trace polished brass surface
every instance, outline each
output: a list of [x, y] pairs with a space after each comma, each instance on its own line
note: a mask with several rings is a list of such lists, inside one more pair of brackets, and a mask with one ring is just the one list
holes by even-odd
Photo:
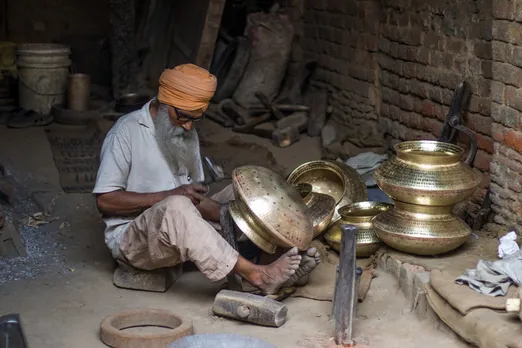
[[237, 168], [232, 172], [232, 178], [236, 201], [231, 210], [232, 217], [238, 226], [254, 243], [267, 252], [272, 253], [276, 250], [274, 245], [284, 247], [297, 247], [301, 250], [307, 249], [313, 237], [313, 227], [308, 208], [304, 202], [296, 188], [286, 182], [281, 176], [269, 169], [263, 167], [250, 165]]
[[395, 148], [397, 155], [381, 165], [374, 173], [374, 178], [380, 188], [394, 200], [413, 204], [435, 206], [453, 205], [471, 196], [481, 180], [480, 175], [460, 160], [463, 150], [457, 145], [435, 141], [410, 141], [397, 144]]
[[314, 238], [321, 234], [329, 225], [333, 215], [336, 207], [335, 200], [331, 196], [313, 192], [310, 192], [305, 198], [305, 203], [309, 210], [310, 217], [312, 221], [313, 227], [314, 232], [313, 237]]
[[321, 234], [328, 226], [331, 222], [333, 216], [336, 211], [336, 207], [335, 200], [331, 196], [318, 193], [312, 192], [312, 186], [307, 183], [301, 183], [294, 185], [308, 208], [312, 222], [314, 231], [314, 238]]
[[332, 218], [331, 224], [340, 219], [339, 209], [343, 207], [352, 203], [367, 201], [368, 199], [368, 193], [366, 185], [362, 178], [355, 169], [349, 166], [344, 163], [337, 161], [330, 161], [338, 166], [342, 170], [345, 177], [346, 186], [344, 195], [340, 202], [336, 205], [336, 210]]
[[297, 167], [289, 176], [287, 180], [290, 184], [295, 185], [303, 183], [312, 185], [312, 191], [315, 192], [325, 194], [333, 197], [336, 203], [340, 202], [346, 190], [346, 180], [343, 171], [335, 164], [325, 161], [318, 160], [318, 161], [307, 162]]
[[388, 210], [378, 215], [372, 220], [377, 236], [388, 245], [398, 250], [417, 255], [437, 255], [451, 251], [462, 245], [469, 237], [471, 233], [471, 229], [460, 219], [451, 213], [453, 207], [434, 207], [413, 205], [399, 202], [395, 202], [395, 207]]
[[232, 218], [238, 227], [253, 243], [266, 252], [271, 254], [275, 253], [277, 246], [276, 241], [272, 240], [269, 233], [255, 220], [242, 201], [238, 200], [229, 202], [229, 211]]
[[381, 244], [379, 239], [375, 233], [372, 223], [372, 219], [377, 215], [389, 209], [393, 205], [386, 203], [365, 201], [351, 204], [340, 208], [338, 211], [341, 217], [340, 219], [330, 226], [324, 236], [328, 244], [335, 250], [339, 252], [341, 237], [341, 230], [340, 226], [343, 224], [351, 224], [358, 227], [356, 252], [358, 257], [368, 257], [377, 251]]
[[[336, 208], [330, 224], [339, 220], [338, 208], [354, 202], [364, 201], [368, 199], [368, 194], [366, 186], [361, 177], [356, 170], [345, 164], [337, 161], [327, 161], [319, 160], [305, 163], [296, 168], [289, 176], [287, 180], [291, 184], [296, 185], [311, 184], [313, 192], [327, 194], [333, 197], [336, 201]], [[302, 186], [303, 191], [306, 186]]]

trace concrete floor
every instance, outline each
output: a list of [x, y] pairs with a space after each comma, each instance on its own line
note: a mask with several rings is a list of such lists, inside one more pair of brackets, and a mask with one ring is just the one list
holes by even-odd
[[[221, 284], [210, 283], [198, 272], [185, 273], [167, 293], [151, 293], [118, 289], [112, 283], [113, 262], [103, 243], [103, 226], [90, 194], [62, 194], [50, 148], [43, 129], [11, 130], [0, 127], [0, 158], [18, 184], [15, 206], [18, 216], [48, 209], [55, 220], [37, 229], [20, 225], [29, 250], [29, 257], [0, 262], [0, 315], [16, 312], [21, 314], [25, 331], [31, 347], [103, 347], [98, 335], [99, 323], [105, 316], [121, 310], [144, 308], [164, 308], [183, 314], [194, 322], [195, 333], [214, 333], [229, 332], [250, 335], [270, 342], [277, 347], [334, 347], [331, 338], [334, 323], [329, 318], [332, 303], [296, 298], [284, 300], [289, 309], [288, 322], [279, 329], [265, 328], [218, 318], [211, 314], [212, 301]], [[373, 283], [366, 301], [360, 305], [355, 326], [355, 335], [360, 347], [466, 347], [467, 345], [420, 321], [409, 310], [409, 306], [393, 277], [381, 271]], [[267, 141], [254, 137], [242, 136], [244, 140], [259, 143], [269, 147], [279, 163], [289, 170], [306, 161], [320, 158], [319, 139], [306, 138], [294, 146], [284, 149], [273, 148]], [[201, 132], [213, 137], [213, 141], [224, 141], [231, 134], [211, 122], [203, 123]]]

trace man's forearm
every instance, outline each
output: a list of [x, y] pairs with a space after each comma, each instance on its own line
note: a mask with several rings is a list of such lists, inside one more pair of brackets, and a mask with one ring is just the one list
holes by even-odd
[[98, 208], [104, 215], [119, 216], [130, 216], [139, 214], [166, 198], [169, 194], [168, 191], [164, 191], [155, 193], [140, 193], [124, 191], [117, 191], [98, 195], [97, 200]]

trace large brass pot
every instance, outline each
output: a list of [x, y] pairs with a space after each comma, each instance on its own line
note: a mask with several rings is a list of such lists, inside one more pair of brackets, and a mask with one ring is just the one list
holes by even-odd
[[371, 220], [377, 215], [388, 210], [392, 205], [387, 203], [366, 201], [364, 202], [359, 202], [344, 206], [339, 209], [340, 219], [330, 226], [324, 236], [327, 243], [336, 251], [340, 252], [341, 232], [341, 224], [351, 224], [357, 226], [358, 230], [356, 238], [356, 257], [368, 257], [377, 251], [381, 244], [379, 239], [376, 234]]
[[269, 253], [274, 253], [277, 246], [286, 247], [297, 247], [301, 250], [306, 250], [311, 242], [313, 235], [313, 227], [308, 209], [296, 188], [286, 182], [281, 176], [269, 169], [258, 166], [242, 166], [234, 170], [232, 174], [233, 186], [236, 198], [234, 203], [229, 204], [229, 211], [234, 221], [246, 236], [260, 248]]
[[377, 235], [381, 240], [391, 247], [404, 252], [420, 255], [437, 255], [451, 251], [462, 245], [469, 237], [471, 233], [471, 229], [460, 219], [452, 214], [452, 206], [438, 207], [423, 206], [397, 202], [396, 200], [394, 207], [376, 216], [372, 221], [374, 227]]
[[433, 141], [408, 141], [395, 145], [396, 156], [381, 165], [375, 172], [373, 176], [378, 186], [394, 200], [414, 204], [429, 206], [446, 206], [453, 205], [466, 199], [471, 195], [479, 184], [481, 179], [479, 174], [473, 171], [469, 165], [475, 155], [471, 151], [466, 161], [460, 162], [463, 151], [461, 147], [448, 143]]
[[325, 194], [333, 197], [336, 203], [336, 206], [330, 225], [340, 218], [338, 211], [339, 208], [348, 204], [361, 201], [365, 201], [369, 198], [366, 186], [361, 177], [356, 170], [343, 163], [335, 161], [316, 160], [302, 164], [292, 171], [287, 180], [291, 185], [308, 184], [312, 185], [312, 191], [316, 193]]

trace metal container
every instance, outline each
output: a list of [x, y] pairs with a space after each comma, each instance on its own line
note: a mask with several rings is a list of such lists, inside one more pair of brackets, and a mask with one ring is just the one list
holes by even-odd
[[340, 219], [330, 226], [324, 236], [327, 243], [335, 250], [339, 252], [341, 237], [341, 224], [348, 224], [355, 225], [358, 229], [356, 239], [356, 253], [357, 257], [368, 257], [377, 251], [381, 245], [381, 241], [377, 236], [371, 220], [377, 215], [388, 210], [392, 205], [387, 203], [366, 201], [350, 204], [339, 209]]
[[462, 245], [469, 237], [471, 233], [469, 226], [460, 219], [452, 214], [452, 206], [438, 207], [423, 206], [404, 203], [395, 201], [395, 207], [376, 216], [372, 221], [376, 233], [379, 238], [388, 245], [395, 249], [405, 252], [420, 255], [437, 255], [451, 251]]
[[90, 91], [90, 76], [86, 74], [70, 74], [68, 81], [68, 109], [74, 111], [89, 111]]
[[463, 148], [453, 144], [435, 141], [409, 141], [394, 145], [397, 155], [377, 168], [373, 176], [378, 186], [394, 200], [414, 204], [429, 206], [443, 206], [454, 205], [470, 197], [481, 181], [480, 175], [472, 170], [469, 165], [474, 157], [474, 153], [470, 152], [466, 160], [462, 163]]
[[336, 203], [336, 208], [330, 223], [331, 224], [339, 219], [338, 209], [343, 206], [355, 202], [368, 200], [368, 193], [365, 185], [362, 179], [356, 170], [340, 162], [318, 160], [305, 163], [299, 166], [288, 176], [287, 180], [291, 185], [308, 184], [312, 185], [312, 192], [324, 194], [332, 196]]
[[310, 217], [312, 221], [314, 233], [312, 238], [315, 238], [321, 234], [329, 225], [335, 212], [336, 206], [334, 198], [328, 195], [312, 192], [312, 185], [303, 183], [295, 186], [307, 207], [308, 208]]
[[269, 253], [274, 253], [277, 246], [286, 247], [297, 247], [301, 250], [306, 250], [313, 239], [313, 225], [307, 207], [296, 188], [284, 181], [282, 177], [273, 171], [263, 167], [250, 165], [236, 168], [232, 174], [232, 178], [236, 201], [228, 205], [230, 214], [238, 226], [248, 238], [263, 250]]
[[[465, 242], [471, 233], [470, 228], [460, 219], [452, 215], [453, 206], [471, 196], [481, 181], [480, 175], [469, 166], [475, 156], [476, 146], [471, 146], [471, 150], [466, 159], [462, 162], [463, 149], [457, 145], [436, 141], [410, 141], [397, 144], [395, 148], [397, 155], [385, 163], [375, 171], [374, 177], [379, 187], [395, 201], [395, 207], [375, 217], [372, 222], [378, 236], [383, 242], [396, 249], [417, 255], [436, 255], [456, 249]], [[475, 139], [469, 135], [473, 144]]]

